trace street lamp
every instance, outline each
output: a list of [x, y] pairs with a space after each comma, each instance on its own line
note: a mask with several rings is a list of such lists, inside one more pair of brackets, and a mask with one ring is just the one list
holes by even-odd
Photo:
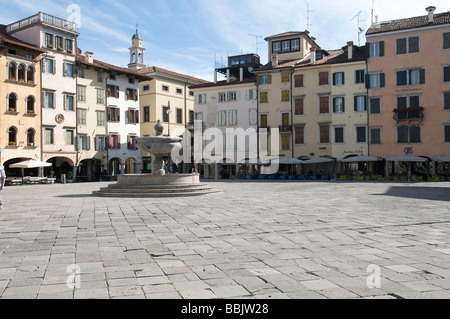
[[[168, 106], [166, 112], [167, 116], [168, 128], [168, 135], [170, 138], [170, 116], [171, 110], [170, 105], [170, 101], [168, 101]], [[168, 172], [171, 164], [171, 158], [169, 155], [167, 168]]]
[[166, 113], [168, 116], [167, 120], [168, 124], [168, 136], [170, 136], [170, 116], [171, 110], [170, 105], [170, 101], [168, 101], [168, 107], [166, 111]]

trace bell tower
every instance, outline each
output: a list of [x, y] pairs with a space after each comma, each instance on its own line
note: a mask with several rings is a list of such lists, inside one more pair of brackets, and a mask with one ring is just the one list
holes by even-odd
[[144, 63], [144, 53], [145, 49], [142, 46], [142, 39], [138, 32], [138, 25], [136, 25], [136, 33], [133, 35], [132, 40], [132, 46], [133, 47], [129, 48], [130, 52], [130, 63], [128, 64], [128, 68], [134, 70], [136, 70], [147, 67]]

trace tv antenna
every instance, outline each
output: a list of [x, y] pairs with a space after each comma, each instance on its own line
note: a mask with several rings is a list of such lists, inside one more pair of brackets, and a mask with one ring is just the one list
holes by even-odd
[[248, 34], [251, 36], [255, 37], [256, 47], [256, 52], [254, 53], [258, 54], [258, 44], [262, 43], [263, 42], [258, 42], [258, 39], [261, 38], [262, 38], [262, 36], [253, 34]]
[[371, 25], [373, 25], [374, 21], [374, 4], [375, 0], [372, 0], [371, 15]]
[[313, 24], [310, 23], [310, 13], [312, 13], [315, 11], [311, 11], [309, 8], [310, 4], [308, 2], [304, 1], [307, 6], [307, 29], [305, 30], [309, 30], [309, 27], [313, 25]]
[[360, 22], [364, 20], [362, 20], [361, 21], [360, 16], [362, 12], [362, 11], [359, 11], [358, 14], [357, 14], [350, 20], [352, 21], [356, 18], [357, 18], [358, 24], [358, 46], [360, 46], [360, 38], [361, 34], [365, 31], [360, 27]]

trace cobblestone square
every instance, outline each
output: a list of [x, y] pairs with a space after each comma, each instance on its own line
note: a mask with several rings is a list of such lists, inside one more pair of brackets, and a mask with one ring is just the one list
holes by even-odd
[[364, 183], [265, 181], [207, 181], [222, 192], [198, 197], [142, 199], [93, 197], [91, 192], [109, 184], [102, 183], [61, 184], [6, 187], [2, 194], [5, 206], [0, 213], [0, 298], [44, 299], [125, 298], [203, 299], [218, 298], [305, 299], [328, 298], [332, 299], [363, 298], [450, 298], [450, 183]]

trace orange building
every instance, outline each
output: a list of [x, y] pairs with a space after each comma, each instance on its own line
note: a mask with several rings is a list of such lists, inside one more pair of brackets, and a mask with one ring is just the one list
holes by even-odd
[[[427, 7], [428, 15], [373, 24], [366, 34], [367, 40], [368, 73], [366, 78], [369, 100], [369, 155], [387, 159], [387, 175], [400, 172], [399, 164], [412, 174], [427, 175], [446, 169], [446, 165], [436, 159], [450, 154], [450, 12], [435, 14], [435, 7]], [[403, 155], [422, 157], [429, 161], [422, 163], [411, 160]], [[405, 161], [391, 159], [402, 155]], [[404, 162], [410, 162], [409, 166]], [[428, 165], [433, 163], [437, 166]]]

